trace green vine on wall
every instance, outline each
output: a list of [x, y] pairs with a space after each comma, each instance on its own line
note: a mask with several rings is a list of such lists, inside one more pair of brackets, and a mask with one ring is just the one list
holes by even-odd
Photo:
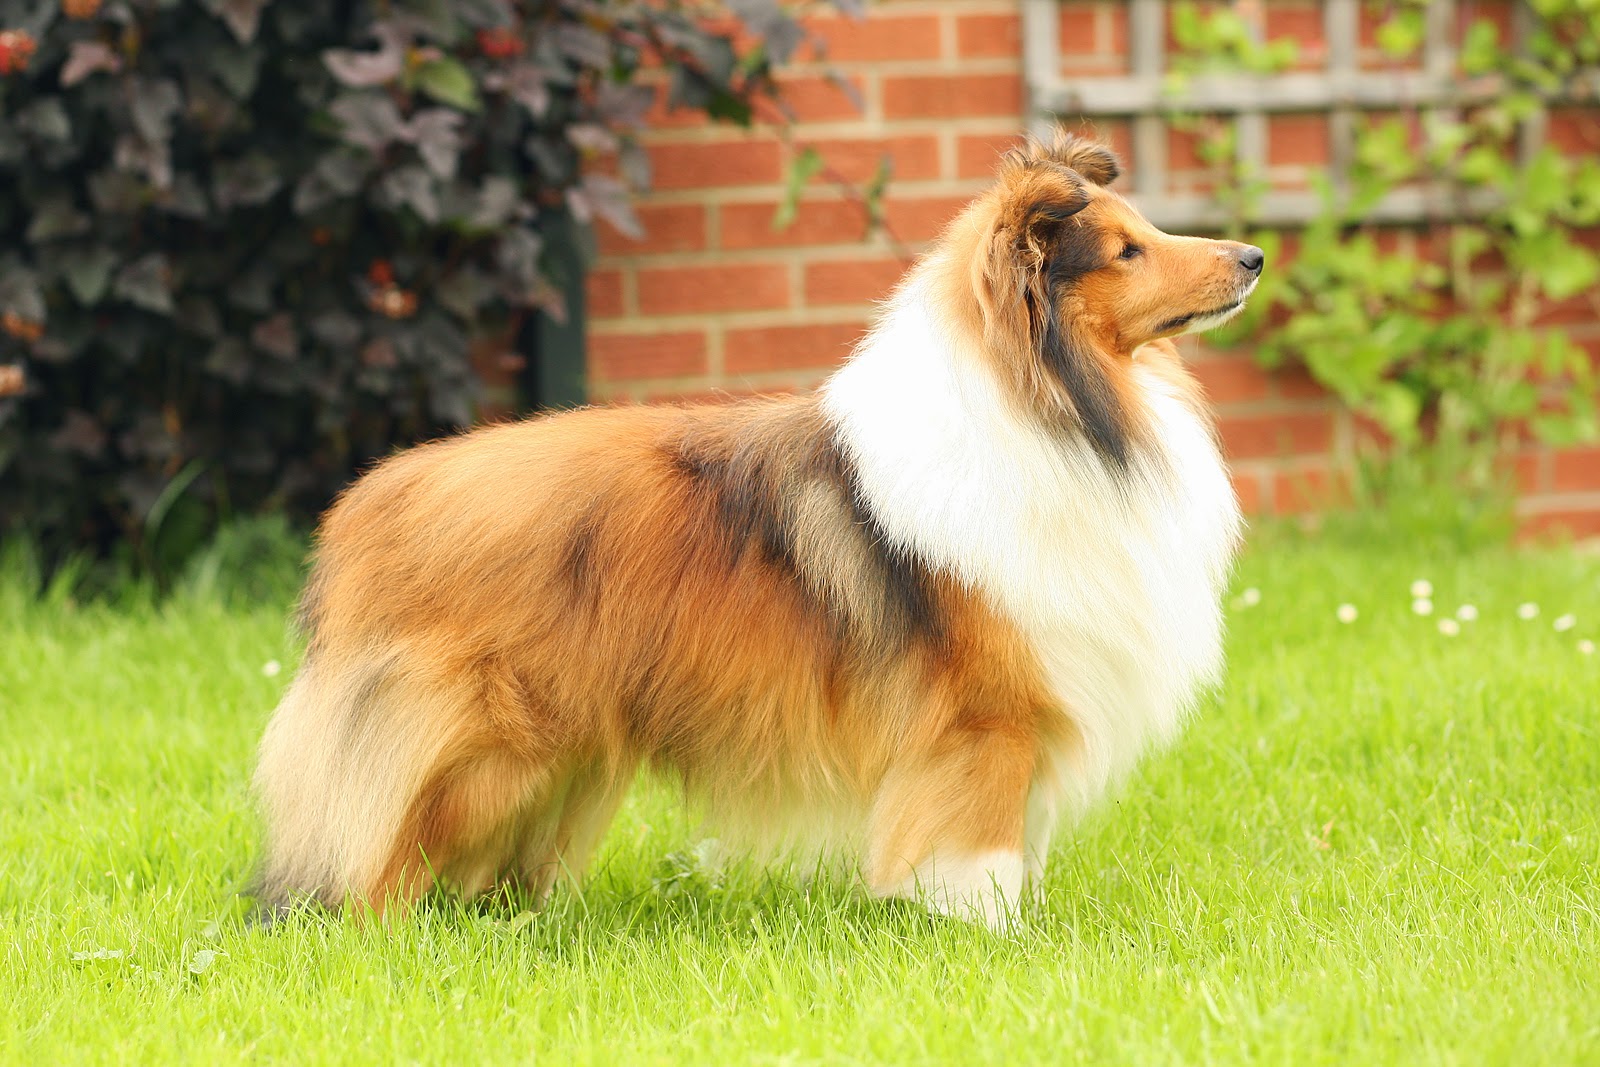
[[[1583, 349], [1543, 319], [1551, 307], [1590, 292], [1600, 279], [1600, 257], [1592, 229], [1600, 224], [1600, 157], [1565, 154], [1547, 143], [1519, 160], [1517, 138], [1551, 98], [1593, 104], [1591, 75], [1600, 59], [1600, 5], [1590, 0], [1534, 0], [1528, 36], [1515, 50], [1489, 18], [1474, 18], [1460, 33], [1458, 59], [1466, 103], [1454, 110], [1426, 110], [1399, 102], [1393, 113], [1358, 116], [1350, 167], [1344, 175], [1316, 175], [1322, 209], [1294, 241], [1294, 256], [1284, 269], [1267, 273], [1249, 312], [1220, 336], [1223, 342], [1250, 342], [1265, 367], [1299, 364], [1387, 435], [1400, 451], [1452, 456], [1453, 476], [1485, 486], [1498, 477], [1495, 460], [1530, 435], [1557, 445], [1597, 437], [1597, 368]], [[1175, 7], [1173, 29], [1181, 54], [1170, 89], [1179, 99], [1184, 78], [1198, 72], [1274, 73], [1296, 62], [1293, 41], [1260, 42], [1238, 12], [1183, 3]], [[1238, 160], [1231, 122], [1174, 112], [1172, 123], [1201, 137], [1200, 156], [1210, 169], [1229, 230], [1248, 234], [1280, 263], [1289, 245], [1280, 234], [1255, 232], [1253, 218], [1267, 183]], [[1380, 13], [1376, 44], [1397, 67], [1412, 62], [1426, 44], [1425, 0], [1391, 0], [1368, 6]], [[1371, 222], [1373, 209], [1391, 193], [1409, 186], [1429, 187], [1436, 214], [1407, 229]]]

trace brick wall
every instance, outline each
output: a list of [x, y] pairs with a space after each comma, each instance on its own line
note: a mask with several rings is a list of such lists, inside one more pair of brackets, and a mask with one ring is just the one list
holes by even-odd
[[[862, 210], [821, 183], [813, 183], [791, 227], [773, 230], [789, 150], [768, 133], [713, 125], [687, 112], [659, 112], [649, 141], [656, 185], [639, 210], [649, 235], [640, 243], [605, 232], [601, 260], [589, 280], [591, 396], [597, 400], [651, 400], [812, 388], [846, 355], [909, 260], [970, 197], [987, 185], [997, 153], [1017, 141], [1023, 110], [1019, 0], [878, 0], [863, 23], [822, 17], [811, 24], [828, 42], [828, 66], [848, 77], [860, 94], [862, 110], [825, 78], [822, 64], [802, 60], [785, 75], [787, 95], [800, 121], [799, 145], [814, 145], [848, 179], [867, 179], [885, 152], [895, 161], [885, 215], [900, 247], [882, 232], [865, 239]], [[1352, 417], [1300, 372], [1267, 374], [1239, 350], [1216, 351], [1185, 338], [1185, 352], [1215, 402], [1241, 497], [1252, 513], [1294, 513], [1325, 501], [1357, 430]], [[1530, 530], [1563, 525], [1581, 534], [1600, 534], [1600, 449], [1553, 450], [1531, 447], [1511, 459], [1523, 492], [1522, 513]], [[1078, 75], [1125, 71], [1126, 5], [1100, 0], [1064, 3], [1060, 47], [1066, 69]], [[1302, 186], [1309, 169], [1328, 162], [1327, 119], [1316, 115], [1282, 115], [1270, 120], [1268, 178], [1278, 187]], [[1321, 17], [1317, 2], [1268, 2], [1266, 30], [1301, 37], [1303, 57], [1315, 63]], [[1592, 112], [1555, 115], [1551, 135], [1573, 151], [1600, 151], [1600, 127]], [[1600, 359], [1600, 301], [1591, 295], [1553, 313]], [[1198, 188], [1206, 178], [1186, 135], [1174, 131], [1168, 149], [1175, 187]], [[1124, 123], [1105, 122], [1096, 131], [1136, 167]]]

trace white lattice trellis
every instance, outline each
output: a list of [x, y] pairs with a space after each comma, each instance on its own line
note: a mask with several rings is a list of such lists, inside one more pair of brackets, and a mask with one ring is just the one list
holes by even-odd
[[[1271, 74], [1192, 75], [1182, 80], [1180, 96], [1172, 96], [1166, 76], [1166, 0], [1128, 0], [1130, 72], [1122, 76], [1064, 77], [1058, 49], [1059, 0], [1024, 0], [1024, 66], [1030, 101], [1030, 126], [1045, 134], [1057, 116], [1131, 119], [1133, 142], [1132, 193], [1151, 220], [1164, 227], [1204, 227], [1225, 221], [1225, 212], [1212, 197], [1170, 189], [1167, 160], [1168, 118], [1175, 110], [1229, 116], [1235, 124], [1237, 151], [1246, 169], [1261, 173], [1267, 160], [1268, 113], [1319, 111], [1329, 115], [1330, 168], [1336, 182], [1351, 161], [1357, 112], [1412, 107], [1446, 111], [1494, 96], [1501, 88], [1491, 81], [1464, 81], [1457, 72], [1456, 0], [1434, 0], [1427, 6], [1426, 43], [1420, 68], [1401, 71], [1362, 70], [1358, 58], [1360, 0], [1323, 0], [1325, 69]], [[1487, 205], [1442, 188], [1412, 187], [1394, 191], [1370, 211], [1373, 220], [1400, 222], [1451, 216]], [[1253, 217], [1266, 225], [1304, 222], [1319, 213], [1322, 200], [1312, 191], [1274, 191], [1262, 194]], [[1543, 140], [1543, 115], [1537, 114], [1522, 125], [1519, 148], [1525, 159]], [[1516, 5], [1519, 38], [1531, 16], [1524, 2]], [[1583, 81], [1589, 99], [1600, 82], [1591, 71]]]

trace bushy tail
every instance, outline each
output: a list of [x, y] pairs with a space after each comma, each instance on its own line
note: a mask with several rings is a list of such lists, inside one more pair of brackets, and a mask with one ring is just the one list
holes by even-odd
[[265, 912], [273, 915], [306, 900], [335, 906], [354, 896], [381, 908], [385, 896], [401, 887], [393, 885], [401, 839], [411, 835], [418, 798], [451, 738], [441, 727], [450, 717], [427, 714], [439, 710], [392, 668], [392, 662], [372, 662], [353, 668], [311, 660], [302, 668], [273, 715], [262, 743], [254, 782], [268, 830], [266, 850], [255, 894]]

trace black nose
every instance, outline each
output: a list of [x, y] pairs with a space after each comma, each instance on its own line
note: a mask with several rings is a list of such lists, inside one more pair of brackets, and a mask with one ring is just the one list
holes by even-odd
[[1239, 264], [1251, 273], [1259, 273], [1264, 265], [1264, 253], [1260, 248], [1253, 246], [1246, 246], [1239, 252]]

